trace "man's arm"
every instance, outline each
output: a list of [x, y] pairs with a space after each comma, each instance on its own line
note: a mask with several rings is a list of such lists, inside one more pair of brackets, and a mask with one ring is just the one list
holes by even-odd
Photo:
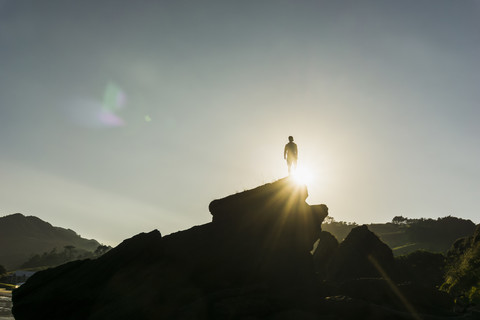
[[285, 145], [284, 152], [284, 159], [286, 159], [287, 149], [287, 145]]

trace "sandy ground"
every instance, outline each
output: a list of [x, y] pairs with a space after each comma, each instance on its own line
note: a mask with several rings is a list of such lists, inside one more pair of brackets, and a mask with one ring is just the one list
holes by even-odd
[[14, 320], [14, 318], [11, 312], [12, 305], [11, 298], [11, 291], [6, 290], [2, 288], [0, 288], [0, 320]]
[[0, 288], [0, 296], [6, 296], [11, 297], [12, 295], [12, 291], [7, 290], [2, 288]]

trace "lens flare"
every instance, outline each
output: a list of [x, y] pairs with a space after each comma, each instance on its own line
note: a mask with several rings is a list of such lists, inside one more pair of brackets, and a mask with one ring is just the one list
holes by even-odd
[[123, 119], [118, 115], [118, 111], [123, 108], [126, 104], [126, 96], [122, 90], [113, 82], [109, 82], [106, 87], [104, 92], [102, 108], [99, 117], [100, 121], [105, 125], [112, 127], [113, 126], [123, 126], [125, 123]]
[[103, 110], [99, 112], [98, 116], [100, 121], [105, 125], [109, 127], [123, 126], [125, 124], [124, 120], [120, 117], [111, 112], [108, 112]]
[[121, 117], [121, 109], [125, 108], [127, 104], [126, 94], [114, 83], [110, 81], [106, 86], [103, 92], [103, 99], [87, 97], [74, 97], [71, 101], [67, 101], [68, 105], [66, 109], [73, 122], [81, 126], [96, 128], [98, 127], [102, 128], [119, 127], [126, 125], [126, 121]]

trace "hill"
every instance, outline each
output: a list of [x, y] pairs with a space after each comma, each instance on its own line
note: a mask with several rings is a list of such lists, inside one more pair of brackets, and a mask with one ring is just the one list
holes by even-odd
[[[392, 223], [378, 224], [369, 224], [367, 228], [378, 235], [380, 239], [388, 245], [396, 256], [410, 253], [419, 250], [424, 250], [432, 252], [446, 253], [457, 239], [469, 236], [474, 232], [476, 226], [472, 221], [450, 216], [436, 219], [411, 219], [400, 217], [393, 218]], [[351, 230], [358, 225], [354, 223], [337, 222], [330, 219], [328, 222], [323, 224], [322, 229], [331, 233], [339, 240], [344, 239]]]
[[55, 248], [62, 250], [67, 246], [73, 246], [78, 249], [92, 252], [95, 251], [100, 244], [95, 240], [90, 240], [82, 238], [72, 230], [52, 226], [51, 224], [33, 216], [27, 216], [17, 213], [0, 218], [0, 264], [9, 270], [17, 268], [35, 254], [42, 254], [46, 252], [50, 252]]
[[[308, 205], [305, 201], [308, 195], [306, 187], [297, 185], [285, 178], [270, 184], [212, 201], [209, 206], [212, 222], [165, 236], [156, 230], [134, 236], [97, 259], [70, 262], [61, 266], [36, 273], [22, 286], [13, 292], [13, 313], [16, 320], [37, 319], [140, 319], [401, 319], [475, 319], [472, 313], [458, 314], [454, 313], [454, 300], [448, 293], [440, 291], [435, 287], [440, 282], [437, 276], [422, 277], [418, 266], [435, 267], [435, 271], [441, 270], [443, 259], [439, 254], [406, 256], [399, 265], [390, 248], [365, 226], [354, 227], [341, 244], [329, 233], [321, 230], [321, 224], [328, 214], [327, 205]], [[430, 270], [422, 270], [426, 275]]]

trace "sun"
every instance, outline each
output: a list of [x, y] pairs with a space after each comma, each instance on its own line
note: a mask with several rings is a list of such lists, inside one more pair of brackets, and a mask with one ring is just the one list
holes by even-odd
[[313, 175], [311, 171], [308, 168], [304, 167], [299, 167], [294, 171], [292, 172], [291, 177], [295, 183], [304, 185], [308, 185], [307, 186], [313, 182]]

